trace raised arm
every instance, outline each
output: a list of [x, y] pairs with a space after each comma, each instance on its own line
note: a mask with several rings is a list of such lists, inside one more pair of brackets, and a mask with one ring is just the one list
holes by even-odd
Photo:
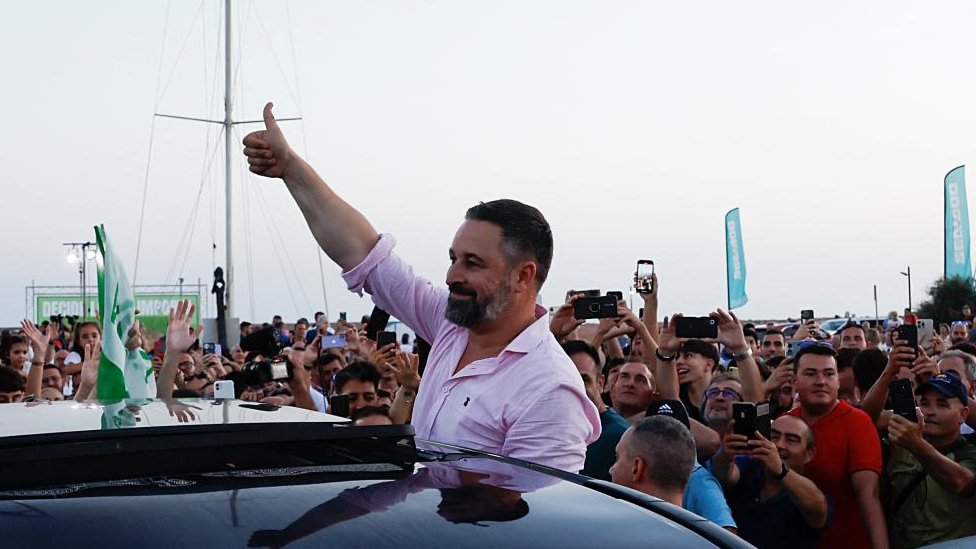
[[901, 367], [910, 368], [915, 355], [911, 348], [907, 346], [905, 341], [898, 340], [894, 349], [889, 353], [887, 365], [879, 377], [861, 401], [861, 409], [869, 415], [873, 421], [877, 423], [887, 401], [889, 384], [894, 380], [896, 375]]
[[748, 402], [759, 402], [764, 399], [763, 382], [758, 366], [745, 339], [742, 325], [738, 318], [733, 313], [720, 309], [709, 315], [718, 321], [719, 336], [717, 342], [725, 346], [735, 355], [741, 383], [743, 399]]
[[26, 395], [40, 398], [42, 383], [43, 371], [47, 360], [48, 351], [50, 347], [49, 342], [53, 326], [49, 325], [47, 333], [43, 332], [29, 319], [24, 319], [21, 323], [23, 333], [27, 336], [34, 354], [27, 380], [26, 387]]
[[164, 362], [157, 380], [157, 398], [170, 398], [173, 392], [180, 354], [188, 351], [199, 336], [202, 330], [202, 324], [200, 328], [195, 334], [190, 334], [190, 323], [196, 307], [187, 300], [179, 301], [175, 310], [170, 309], [166, 338], [166, 349]]
[[[683, 341], [676, 337], [674, 325], [676, 319], [683, 315], [676, 313], [671, 318], [665, 317], [663, 321], [663, 325], [658, 342], [658, 352], [659, 356], [655, 356], [656, 367], [654, 372], [658, 391], [662, 398], [679, 400], [680, 386], [677, 372], [673, 361], [680, 348]], [[661, 360], [660, 356], [671, 357], [668, 361]]]
[[942, 488], [953, 494], [965, 497], [972, 497], [976, 486], [976, 475], [969, 469], [944, 455], [922, 437], [920, 424], [923, 418], [919, 417], [919, 424], [898, 415], [893, 415], [888, 426], [889, 440], [914, 455], [925, 470]]
[[266, 103], [263, 113], [266, 129], [248, 134], [243, 140], [244, 152], [253, 173], [267, 177], [283, 179], [286, 185], [302, 212], [313, 235], [324, 252], [346, 272], [360, 264], [379, 239], [379, 235], [363, 215], [336, 195], [306, 161], [297, 155], [289, 146], [272, 113], [272, 103]]

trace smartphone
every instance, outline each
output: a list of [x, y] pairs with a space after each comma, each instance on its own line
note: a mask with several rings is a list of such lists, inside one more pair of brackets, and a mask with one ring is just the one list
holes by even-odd
[[388, 324], [390, 317], [389, 313], [376, 306], [374, 306], [367, 323], [366, 336], [370, 339], [375, 341], [378, 333], [384, 331]]
[[204, 354], [212, 354], [218, 356], [222, 356], [222, 346], [218, 343], [202, 343], [202, 349]]
[[799, 348], [802, 341], [789, 341], [787, 347], [787, 357], [794, 357]]
[[718, 338], [718, 330], [717, 319], [710, 317], [678, 317], [675, 321], [675, 333], [678, 338], [694, 338], [696, 339], [713, 338]]
[[219, 380], [214, 383], [214, 399], [232, 399], [236, 398], [234, 385], [233, 381], [225, 380]]
[[733, 403], [732, 411], [734, 422], [734, 433], [746, 436], [749, 440], [756, 440], [755, 432], [757, 431], [764, 437], [769, 439], [771, 435], [771, 422], [769, 401], [759, 403], [743, 402]]
[[574, 317], [579, 320], [606, 318], [610, 318], [618, 316], [618, 303], [614, 296], [598, 296], [596, 297], [583, 297], [577, 300], [574, 305]]
[[347, 321], [347, 313], [345, 312], [340, 312], [339, 315], [339, 320], [343, 321]]
[[932, 347], [935, 334], [935, 322], [931, 319], [920, 319], [917, 321], [919, 346], [926, 350], [928, 352], [932, 351]]
[[346, 335], [323, 335], [321, 339], [321, 343], [320, 348], [324, 349], [337, 348], [345, 348], [346, 344]]
[[814, 310], [801, 310], [800, 315], [801, 322], [805, 323], [808, 321], [814, 320]]
[[908, 323], [897, 326], [897, 339], [905, 340], [913, 350], [917, 359], [918, 351], [918, 345], [919, 339], [918, 326], [914, 324], [906, 324]]
[[732, 405], [732, 414], [734, 422], [734, 434], [745, 436], [750, 439], [755, 439], [757, 413], [756, 404], [749, 402], [734, 402]]
[[623, 300], [623, 292], [621, 291], [608, 291], [605, 295], [614, 297], [617, 301], [619, 301]]
[[637, 261], [637, 269], [635, 274], [634, 283], [635, 288], [638, 293], [650, 293], [654, 292], [654, 281], [652, 277], [654, 273], [654, 261], [647, 259], [642, 259]]
[[329, 413], [333, 415], [348, 418], [350, 414], [349, 395], [333, 395], [330, 400], [330, 408]]
[[910, 379], [896, 379], [889, 384], [889, 402], [894, 413], [903, 417], [913, 422], [917, 422], [916, 405]]
[[396, 343], [396, 333], [391, 331], [383, 331], [378, 333], [376, 338], [377, 344], [377, 349], [382, 349], [383, 347], [392, 343]]

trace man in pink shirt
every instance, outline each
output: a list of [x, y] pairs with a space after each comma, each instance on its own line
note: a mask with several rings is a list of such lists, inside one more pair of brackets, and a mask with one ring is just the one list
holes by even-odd
[[470, 208], [451, 245], [446, 290], [418, 276], [393, 251], [396, 242], [389, 234], [380, 235], [361, 214], [336, 195], [304, 160], [292, 151], [274, 119], [269, 102], [263, 111], [266, 130], [254, 132], [244, 137], [244, 153], [254, 174], [283, 179], [323, 250], [343, 269], [343, 275], [351, 291], [371, 293], [374, 303], [408, 325], [433, 345], [414, 405], [412, 421], [419, 437], [470, 447], [575, 472], [583, 468], [587, 444], [600, 436], [600, 422], [597, 410], [587, 397], [577, 369], [549, 332], [546, 310], [535, 302], [548, 273], [553, 249], [550, 227], [538, 210], [513, 200], [497, 200]]

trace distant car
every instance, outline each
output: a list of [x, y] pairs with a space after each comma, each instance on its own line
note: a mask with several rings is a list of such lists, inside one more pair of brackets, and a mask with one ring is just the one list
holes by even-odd
[[832, 336], [833, 335], [844, 326], [851, 320], [847, 318], [833, 318], [819, 323], [820, 328], [824, 331]]
[[0, 404], [0, 513], [3, 517], [3, 547], [36, 547], [55, 536], [71, 547], [491, 547], [706, 547], [745, 548], [750, 544], [702, 518], [660, 500], [608, 483], [526, 462], [449, 445], [415, 439], [412, 426], [353, 427], [341, 418], [299, 409], [229, 400], [143, 401], [107, 403], [46, 402]]

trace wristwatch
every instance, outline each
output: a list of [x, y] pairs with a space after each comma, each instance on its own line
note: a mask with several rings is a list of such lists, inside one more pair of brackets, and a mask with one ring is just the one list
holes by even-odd
[[772, 477], [776, 480], [782, 480], [790, 471], [785, 462], [782, 462], [782, 470], [776, 475]]
[[677, 357], [677, 353], [667, 356], [661, 354], [659, 349], [655, 349], [655, 354], [657, 359], [666, 362], [672, 361]]
[[740, 352], [733, 353], [733, 358], [738, 362], [745, 360], [753, 356], [753, 352], [752, 347], [746, 346], [744, 350]]

